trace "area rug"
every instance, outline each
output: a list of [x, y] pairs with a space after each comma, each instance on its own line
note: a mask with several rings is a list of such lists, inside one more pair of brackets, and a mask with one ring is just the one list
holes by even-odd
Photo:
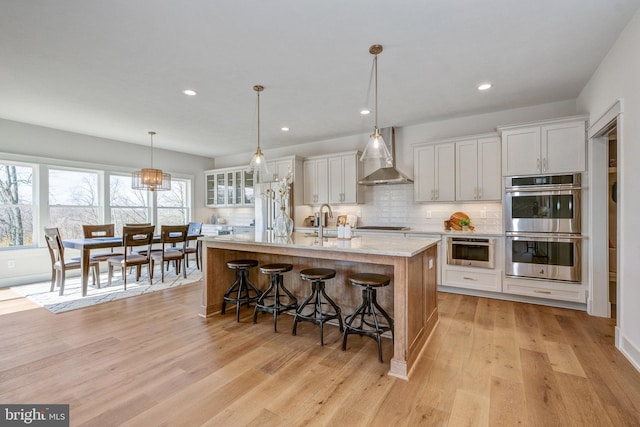
[[11, 289], [16, 293], [23, 296], [56, 314], [107, 302], [186, 285], [199, 281], [202, 277], [202, 273], [194, 267], [187, 269], [187, 276], [186, 280], [182, 275], [176, 276], [173, 270], [165, 273], [165, 281], [161, 283], [161, 278], [159, 272], [154, 273], [153, 285], [149, 285], [148, 278], [144, 273], [136, 283], [134, 274], [130, 274], [127, 279], [127, 288], [125, 292], [119, 272], [114, 277], [110, 286], [107, 286], [107, 273], [103, 273], [100, 278], [101, 288], [94, 287], [90, 278], [86, 297], [82, 297], [80, 276], [66, 278], [64, 295], [60, 296], [57, 288], [50, 293], [50, 281], [12, 287]]

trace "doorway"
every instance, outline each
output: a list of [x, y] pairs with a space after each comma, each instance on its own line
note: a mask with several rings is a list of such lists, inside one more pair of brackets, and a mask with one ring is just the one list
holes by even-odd
[[609, 254], [608, 258], [609, 288], [609, 301], [611, 305], [611, 318], [616, 319], [617, 313], [618, 288], [617, 271], [618, 261], [617, 253], [618, 243], [617, 239], [618, 229], [617, 219], [618, 217], [618, 194], [617, 190], [618, 186], [618, 164], [617, 127], [616, 123], [613, 128], [607, 133], [608, 145], [608, 210], [607, 221]]

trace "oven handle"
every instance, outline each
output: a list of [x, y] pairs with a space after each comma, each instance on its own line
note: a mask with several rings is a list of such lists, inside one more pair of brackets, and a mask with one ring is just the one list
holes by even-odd
[[494, 246], [495, 244], [495, 239], [487, 239], [487, 241], [465, 241], [453, 240], [454, 238], [449, 237], [449, 244], [456, 245], [465, 246]]
[[506, 232], [506, 237], [518, 237], [533, 238], [542, 240], [561, 239], [565, 239], [578, 240], [583, 239], [583, 236], [579, 234], [555, 233], [532, 233], [510, 232]]
[[580, 186], [556, 186], [552, 187], [536, 186], [531, 186], [529, 187], [506, 187], [505, 190], [506, 193], [521, 192], [535, 192], [550, 193], [552, 194], [558, 192], [569, 192], [575, 190], [580, 190], [583, 188]]

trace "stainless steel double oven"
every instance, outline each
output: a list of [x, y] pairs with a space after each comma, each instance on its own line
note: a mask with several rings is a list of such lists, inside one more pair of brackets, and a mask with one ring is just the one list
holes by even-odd
[[505, 272], [508, 276], [537, 278], [575, 282], [581, 282], [581, 250], [582, 244], [581, 225], [581, 173], [559, 175], [514, 176], [506, 178], [504, 210], [506, 237], [505, 247], [506, 257]]

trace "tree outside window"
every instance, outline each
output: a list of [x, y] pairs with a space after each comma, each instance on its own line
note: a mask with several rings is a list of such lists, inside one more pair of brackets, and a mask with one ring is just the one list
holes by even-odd
[[34, 223], [33, 216], [33, 182], [34, 170], [32, 166], [4, 163], [0, 163], [0, 247], [11, 247], [28, 246], [33, 244]]
[[172, 179], [171, 186], [171, 190], [165, 191], [157, 192], [157, 206], [158, 224], [165, 225], [174, 225], [187, 224], [190, 218], [189, 205], [189, 182], [186, 180]]
[[100, 206], [99, 202], [98, 173], [74, 170], [49, 169], [49, 220], [50, 226], [58, 227], [62, 236], [66, 238], [83, 238], [82, 224], [100, 224]]
[[119, 234], [125, 224], [146, 223], [151, 222], [148, 192], [139, 190], [132, 190], [131, 175], [118, 175], [112, 174], [109, 179], [110, 183], [110, 200], [111, 222], [115, 224], [116, 234]]

